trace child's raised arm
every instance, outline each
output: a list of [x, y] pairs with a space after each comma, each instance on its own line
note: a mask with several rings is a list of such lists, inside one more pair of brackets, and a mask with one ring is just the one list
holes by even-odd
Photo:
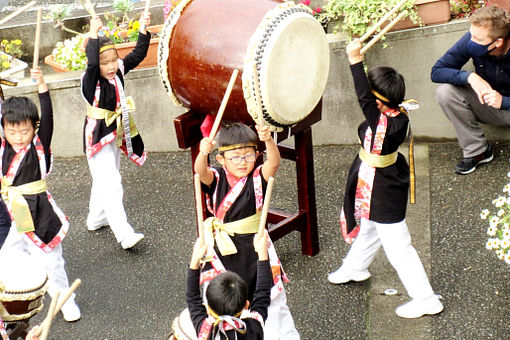
[[208, 168], [208, 161], [207, 157], [211, 152], [215, 143], [216, 142], [212, 140], [208, 137], [206, 137], [201, 140], [200, 145], [200, 151], [195, 161], [194, 168], [195, 172], [200, 176], [200, 181], [209, 186], [213, 182], [214, 176], [213, 172]]
[[346, 53], [347, 53], [350, 64], [353, 65], [363, 61], [364, 60], [364, 56], [360, 54], [361, 48], [361, 43], [359, 39], [356, 39], [352, 41], [346, 46]]
[[265, 142], [267, 158], [262, 167], [262, 172], [263, 176], [266, 181], [271, 177], [275, 175], [279, 167], [281, 159], [279, 151], [277, 145], [273, 139], [270, 131], [269, 126], [260, 126], [256, 125], [257, 132], [260, 140]]

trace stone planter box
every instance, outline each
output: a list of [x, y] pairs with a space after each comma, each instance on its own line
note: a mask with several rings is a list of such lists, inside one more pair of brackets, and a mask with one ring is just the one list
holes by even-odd
[[[450, 5], [449, 0], [416, 0], [416, 6], [418, 14], [422, 22], [425, 26], [445, 23], [449, 21], [451, 16], [450, 9]], [[420, 25], [413, 23], [408, 17], [395, 25], [390, 31], [396, 31], [416, 27]]]
[[[24, 78], [25, 70], [28, 66], [28, 64], [23, 61], [16, 58], [14, 58], [8, 55], [13, 60], [10, 60], [11, 64], [10, 68], [4, 71], [0, 72], [0, 78], [9, 78], [20, 79]], [[6, 53], [0, 52], [0, 54], [5, 55], [7, 55]]]

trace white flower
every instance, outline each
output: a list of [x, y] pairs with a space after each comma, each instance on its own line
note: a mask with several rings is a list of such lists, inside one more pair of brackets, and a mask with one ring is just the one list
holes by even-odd
[[509, 223], [504, 223], [502, 227], [502, 231], [504, 232], [505, 231], [510, 231], [510, 227]]
[[480, 215], [481, 219], [485, 220], [488, 216], [490, 212], [488, 209], [484, 209], [481, 213]]
[[500, 249], [498, 250], [496, 250], [496, 254], [497, 256], [500, 260], [504, 260], [505, 254], [504, 250]]
[[504, 215], [505, 213], [504, 209], [499, 209], [497, 213], [497, 216], [500, 217]]
[[510, 264], [510, 251], [508, 252], [504, 255], [504, 259], [507, 264]]
[[486, 249], [491, 250], [493, 249], [494, 241], [494, 239], [493, 238], [489, 238], [486, 244]]
[[492, 216], [489, 223], [490, 223], [490, 226], [497, 227], [498, 223], [499, 225], [500, 219], [500, 218], [496, 216]]
[[504, 192], [510, 192], [510, 183], [508, 183], [504, 186], [503, 191]]
[[510, 177], [510, 170], [507, 174], [507, 177]]
[[496, 249], [500, 249], [501, 240], [497, 238], [494, 238], [493, 241], [494, 242], [493, 245], [493, 249], [498, 250]]
[[502, 236], [505, 240], [505, 238], [510, 238], [510, 231], [507, 227], [507, 229], [503, 229], [502, 232]]
[[506, 197], [501, 196], [499, 197], [495, 200], [493, 202], [494, 205], [499, 208], [503, 206], [506, 203], [507, 199]]
[[500, 248], [502, 249], [506, 249], [510, 247], [510, 240], [508, 239], [503, 239], [500, 243]]
[[498, 230], [496, 226], [492, 226], [492, 224], [487, 230], [487, 234], [490, 236], [495, 236], [497, 231]]

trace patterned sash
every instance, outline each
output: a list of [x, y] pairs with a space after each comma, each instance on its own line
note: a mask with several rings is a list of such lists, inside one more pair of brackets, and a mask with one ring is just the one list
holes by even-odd
[[[138, 131], [129, 111], [134, 111], [134, 103], [131, 97], [125, 97], [124, 89], [119, 77], [115, 74], [115, 79], [109, 83], [115, 86], [116, 94], [116, 108], [114, 116], [112, 116], [114, 120], [107, 123], [107, 127], [115, 120], [117, 124], [117, 129], [111, 133], [105, 136], [97, 143], [93, 145], [93, 134], [97, 124], [97, 119], [101, 119], [94, 115], [87, 115], [87, 121], [85, 129], [86, 154], [89, 159], [106, 145], [114, 141], [128, 157], [132, 161], [141, 166], [146, 161], [147, 153], [145, 148], [142, 155], [140, 156], [133, 153], [132, 138], [138, 135]], [[98, 79], [93, 101], [91, 107], [98, 108], [101, 89], [100, 83]], [[124, 67], [121, 59], [119, 59], [119, 69], [124, 76]], [[92, 110], [88, 108], [88, 113]]]
[[[206, 195], [207, 208], [216, 218], [222, 222], [227, 212], [242, 191], [248, 178], [244, 177], [238, 180], [230, 190], [225, 197], [218, 208], [216, 210], [217, 195], [219, 180], [219, 174], [214, 168], [210, 168], [216, 178], [216, 187], [212, 197], [212, 203], [209, 195]], [[273, 277], [273, 286], [271, 290], [271, 299], [274, 299], [283, 289], [283, 282], [289, 282], [288, 278], [283, 270], [282, 266], [271, 239], [268, 236], [268, 250], [269, 260]], [[214, 244], [208, 244], [209, 248], [206, 256], [207, 262], [211, 263], [213, 269], [206, 271], [202, 271], [200, 277], [200, 285], [211, 280], [219, 274], [226, 271], [224, 266], [214, 250]], [[255, 194], [256, 206], [256, 210], [258, 214], [261, 212], [263, 204], [263, 195], [262, 178], [260, 173], [262, 166], [258, 166], [253, 173], [253, 182]]]
[[6, 330], [3, 323], [1, 319], [0, 320], [0, 335], [2, 340], [9, 340], [9, 338], [7, 334]]
[[[362, 160], [358, 172], [358, 180], [355, 194], [354, 211], [354, 217], [356, 221], [356, 227], [349, 232], [348, 229], [344, 208], [341, 209], [340, 222], [342, 234], [346, 242], [351, 244], [359, 232], [361, 218], [368, 220], [370, 216], [371, 198], [376, 169], [376, 167], [370, 165]], [[370, 154], [375, 155], [380, 155], [386, 133], [388, 122], [388, 117], [395, 117], [401, 112], [392, 109], [380, 114], [380, 118], [376, 128], [376, 132], [372, 149], [371, 148], [373, 134], [369, 125], [364, 135], [363, 149], [366, 151], [371, 150]]]
[[230, 330], [235, 329], [236, 331], [235, 335], [235, 339], [237, 339], [237, 334], [238, 332], [242, 334], [246, 333], [246, 324], [241, 320], [248, 318], [252, 318], [256, 320], [261, 324], [262, 328], [264, 328], [264, 322], [262, 317], [259, 313], [252, 311], [249, 312], [244, 309], [240, 317], [241, 318], [229, 316], [216, 316], [208, 309], [209, 313], [210, 313], [206, 319], [204, 319], [198, 334], [198, 340], [204, 340], [208, 339], [210, 333], [213, 327], [219, 326], [213, 339], [214, 340], [220, 340], [220, 334], [224, 334], [225, 338], [228, 339], [226, 332]]
[[[2, 177], [2, 181], [13, 183], [15, 177], [19, 170], [21, 164], [26, 155], [29, 151], [31, 147], [35, 147], [38, 157], [41, 176], [41, 180], [45, 180], [51, 169], [51, 163], [48, 171], [46, 168], [46, 159], [43, 147], [37, 134], [35, 135], [33, 141], [28, 146], [16, 153], [16, 154], [10, 164], [6, 175]], [[61, 228], [57, 235], [46, 245], [33, 231], [25, 232], [25, 235], [37, 246], [47, 253], [53, 250], [64, 238], [67, 233], [69, 225], [68, 219], [56, 204], [48, 190], [46, 190], [48, 200], [57, 216], [58, 216], [62, 224]], [[3, 166], [2, 161], [5, 148], [5, 141], [3, 138], [0, 149], [0, 175], [3, 174]], [[6, 200], [5, 202], [14, 225], [15, 225], [14, 213], [11, 200]], [[53, 158], [51, 154], [51, 162]]]

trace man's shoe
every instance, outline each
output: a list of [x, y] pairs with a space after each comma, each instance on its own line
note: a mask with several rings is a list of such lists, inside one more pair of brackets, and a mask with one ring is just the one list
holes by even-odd
[[439, 300], [438, 296], [435, 295], [424, 300], [418, 300], [414, 299], [410, 301], [405, 304], [400, 306], [395, 310], [397, 315], [403, 318], [416, 318], [420, 317], [424, 315], [432, 315], [440, 313], [444, 309], [443, 305]]
[[333, 272], [328, 275], [328, 282], [335, 284], [339, 284], [346, 283], [352, 281], [357, 281], [357, 282], [366, 280], [370, 277], [370, 273], [366, 270], [362, 271], [356, 271], [346, 270], [342, 265], [340, 268]]
[[487, 149], [481, 154], [477, 156], [469, 158], [465, 158], [458, 163], [455, 167], [455, 172], [459, 174], [468, 174], [474, 171], [479, 164], [487, 163], [493, 160], [493, 156], [492, 147], [491, 143], [488, 143]]
[[66, 303], [62, 306], [61, 311], [63, 315], [64, 320], [68, 322], [73, 322], [79, 320], [81, 317], [81, 313], [79, 308], [75, 302], [70, 302], [72, 303], [67, 302], [69, 303]]
[[131, 248], [137, 244], [138, 242], [144, 238], [144, 234], [140, 233], [132, 233], [123, 240], [121, 242], [121, 247], [122, 245], [123, 249], [127, 249]]

